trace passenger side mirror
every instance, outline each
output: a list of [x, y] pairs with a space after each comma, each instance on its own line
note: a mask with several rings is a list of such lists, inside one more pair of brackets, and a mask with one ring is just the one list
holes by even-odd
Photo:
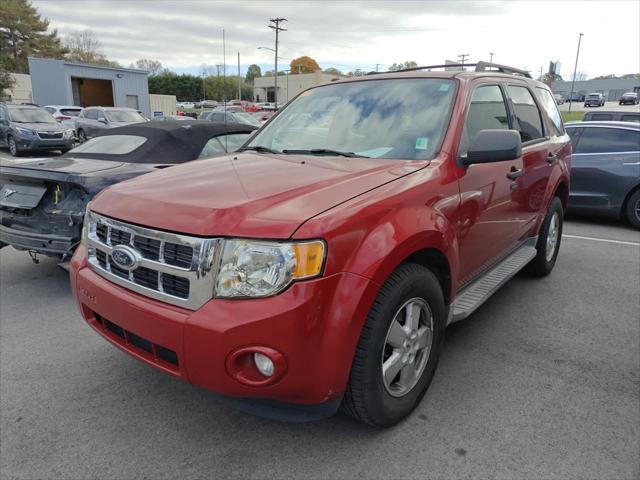
[[98, 119], [99, 122], [106, 125], [108, 123], [106, 119], [106, 118], [103, 117]]
[[492, 129], [480, 130], [473, 140], [468, 150], [466, 158], [461, 159], [464, 165], [468, 165], [480, 163], [489, 163], [512, 160], [519, 158], [522, 153], [522, 147], [521, 138], [519, 132], [514, 130]]

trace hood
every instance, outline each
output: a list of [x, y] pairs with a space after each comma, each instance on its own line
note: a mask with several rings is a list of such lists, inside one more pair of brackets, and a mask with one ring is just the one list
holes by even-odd
[[356, 196], [425, 167], [429, 162], [399, 160], [334, 157], [276, 155], [246, 153], [200, 160], [156, 172], [121, 183], [105, 190], [96, 197], [91, 207], [96, 212], [128, 222], [159, 229], [201, 236], [229, 236], [269, 238], [289, 238], [304, 221]]
[[64, 158], [42, 158], [38, 159], [27, 159], [25, 160], [17, 159], [9, 161], [7, 160], [0, 161], [0, 166], [5, 167], [17, 167], [23, 169], [46, 171], [77, 175], [89, 174], [118, 168], [122, 166], [122, 162], [107, 161], [103, 160]]
[[58, 123], [30, 123], [12, 122], [15, 127], [23, 128], [40, 132], [46, 131], [57, 132], [64, 132], [69, 128], [64, 128]]

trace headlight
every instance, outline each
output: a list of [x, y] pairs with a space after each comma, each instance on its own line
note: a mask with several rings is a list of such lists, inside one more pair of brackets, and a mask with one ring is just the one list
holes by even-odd
[[265, 297], [277, 294], [296, 280], [307, 279], [320, 275], [324, 261], [325, 247], [323, 241], [293, 242], [277, 242], [242, 240], [225, 240], [223, 244], [220, 265], [217, 278], [215, 296], [221, 298], [246, 297]]
[[70, 139], [74, 137], [74, 133], [73, 129], [69, 129], [64, 132], [63, 137], [66, 139]]
[[27, 137], [36, 135], [36, 133], [35, 131], [19, 127], [16, 127], [16, 129], [20, 135], [27, 136]]
[[86, 246], [89, 234], [89, 233], [95, 230], [95, 221], [93, 220], [93, 216], [90, 210], [89, 205], [87, 205], [84, 218], [81, 239], [81, 244]]

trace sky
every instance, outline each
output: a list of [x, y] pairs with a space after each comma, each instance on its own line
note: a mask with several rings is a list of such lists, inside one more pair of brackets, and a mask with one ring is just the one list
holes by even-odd
[[268, 26], [270, 17], [284, 17], [286, 31], [280, 33], [279, 69], [286, 69], [291, 59], [304, 55], [314, 58], [322, 68], [333, 67], [345, 72], [358, 68], [365, 70], [386, 70], [392, 63], [413, 60], [420, 65], [441, 64], [446, 59], [456, 60], [460, 54], [469, 54], [467, 63], [482, 60], [488, 61], [492, 51], [494, 62], [530, 70], [537, 76], [542, 68], [546, 71], [550, 61], [561, 61], [561, 74], [566, 80], [573, 72], [579, 33], [583, 33], [578, 68], [590, 78], [600, 75], [634, 73], [640, 72], [640, 1], [462, 1], [308, 1], [118, 0], [32, 0], [33, 4], [62, 37], [70, 32], [88, 29], [94, 33], [107, 57], [126, 66], [140, 58], [157, 59], [166, 67], [179, 73], [201, 73], [204, 65], [214, 75], [215, 65], [223, 63], [222, 31], [225, 30], [227, 74], [237, 74], [237, 53], [241, 56], [241, 71], [254, 62], [264, 69], [273, 69], [274, 53], [257, 47], [274, 48], [275, 34]]

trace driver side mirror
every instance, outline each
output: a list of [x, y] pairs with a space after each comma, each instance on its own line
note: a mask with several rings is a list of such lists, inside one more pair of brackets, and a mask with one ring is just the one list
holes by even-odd
[[99, 122], [103, 124], [107, 125], [108, 122], [107, 122], [106, 118], [102, 117], [103, 118], [99, 118], [98, 121]]
[[519, 158], [522, 153], [522, 144], [519, 132], [514, 130], [492, 129], [480, 130], [473, 140], [468, 150], [466, 158], [461, 159], [464, 165], [468, 165], [480, 163], [489, 163], [512, 160]]

